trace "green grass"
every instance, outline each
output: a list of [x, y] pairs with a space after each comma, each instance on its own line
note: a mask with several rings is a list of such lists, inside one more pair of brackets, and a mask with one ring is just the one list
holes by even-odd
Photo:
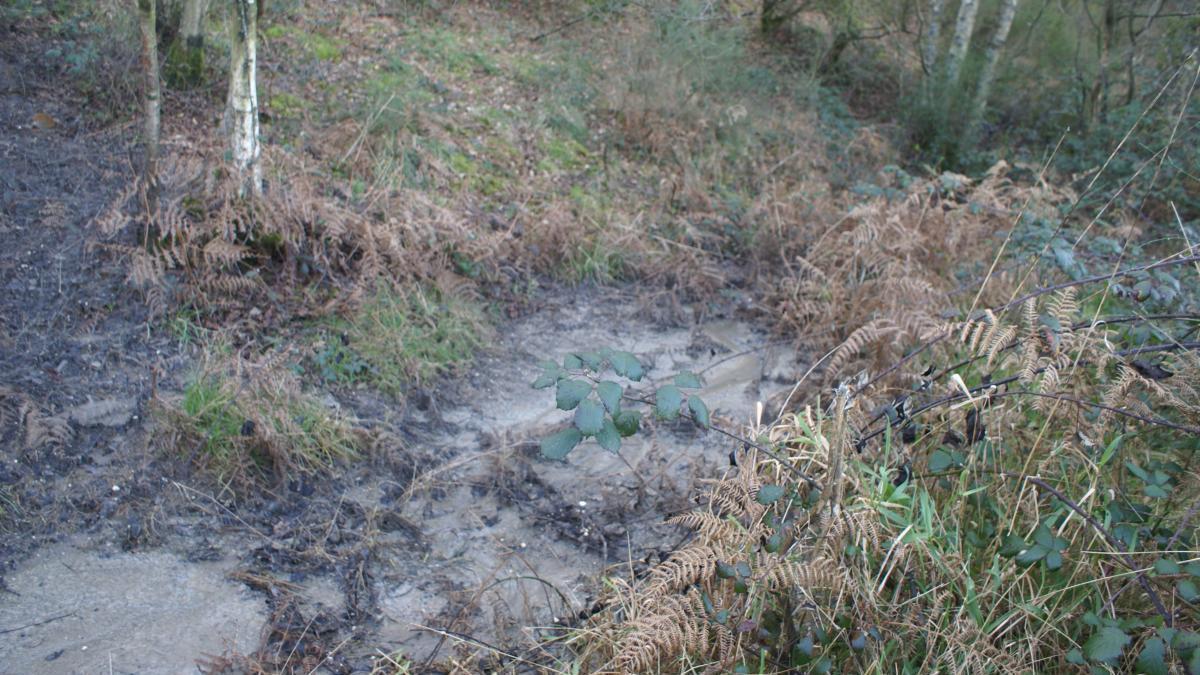
[[265, 29], [262, 34], [270, 40], [282, 40], [290, 37], [298, 48], [307, 56], [322, 61], [336, 62], [342, 58], [343, 41], [313, 32], [306, 32], [298, 28], [276, 24]]
[[177, 405], [166, 407], [164, 416], [168, 424], [180, 433], [198, 465], [215, 476], [221, 484], [244, 487], [258, 480], [289, 475], [295, 472], [311, 472], [324, 470], [337, 460], [354, 458], [357, 454], [351, 427], [346, 421], [336, 416], [314, 397], [302, 391], [292, 372], [280, 369], [236, 379], [234, 374], [254, 371], [256, 366], [201, 369], [187, 383]]
[[562, 276], [568, 281], [575, 283], [590, 281], [601, 283], [609, 283], [623, 278], [627, 263], [625, 254], [619, 248], [609, 245], [601, 239], [597, 238], [579, 244], [569, 253], [561, 268]]
[[384, 287], [380, 289], [350, 318], [330, 322], [328, 329], [346, 338], [344, 344], [337, 340], [323, 354], [333, 350], [334, 355], [324, 357], [325, 362], [335, 361], [338, 367], [322, 369], [327, 378], [346, 383], [363, 382], [387, 394], [399, 397], [410, 384], [425, 381], [440, 374], [454, 371], [469, 361], [483, 344], [484, 316], [480, 308], [472, 302], [450, 298], [434, 290], [422, 289], [404, 291]]

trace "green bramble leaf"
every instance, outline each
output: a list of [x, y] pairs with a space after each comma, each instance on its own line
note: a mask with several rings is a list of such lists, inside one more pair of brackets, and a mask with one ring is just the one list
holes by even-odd
[[586, 436], [593, 436], [599, 434], [603, 428], [604, 416], [604, 411], [600, 404], [591, 399], [585, 399], [580, 402], [575, 412], [574, 422], [576, 427]]
[[605, 380], [598, 383], [596, 388], [599, 397], [608, 411], [613, 414], [618, 412], [623, 390], [621, 386], [615, 382]]
[[543, 369], [543, 373], [533, 382], [531, 386], [536, 389], [543, 389], [553, 385], [563, 376], [562, 369], [554, 361], [544, 361], [541, 365]]
[[1005, 538], [998, 552], [1002, 557], [1011, 558], [1017, 555], [1027, 548], [1027, 543], [1019, 536], [1015, 534], [1008, 534]]
[[1062, 567], [1063, 561], [1062, 553], [1058, 550], [1051, 550], [1046, 555], [1044, 559], [1044, 565], [1047, 570], [1052, 571], [1058, 570]]
[[784, 494], [785, 490], [782, 486], [776, 485], [762, 485], [759, 490], [756, 498], [758, 502], [763, 505], [769, 505], [781, 498]]
[[1034, 544], [1016, 556], [1015, 561], [1019, 566], [1027, 567], [1046, 557], [1050, 550], [1038, 544]]
[[940, 472], [946, 470], [954, 464], [954, 459], [949, 453], [940, 449], [931, 453], [928, 462], [928, 469], [932, 472]]
[[600, 446], [606, 450], [615, 454], [619, 451], [621, 444], [621, 437], [612, 420], [606, 418], [603, 422], [600, 432], [596, 435], [596, 439]]
[[1143, 487], [1143, 492], [1147, 497], [1161, 499], [1169, 497], [1169, 492], [1158, 484], [1148, 484]]
[[540, 444], [541, 453], [548, 459], [561, 460], [583, 439], [582, 433], [577, 429], [572, 427], [556, 433], [543, 439]]
[[559, 409], [567, 411], [575, 409], [579, 404], [583, 400], [591, 393], [592, 385], [582, 380], [563, 379], [558, 381], [556, 392], [556, 404]]
[[569, 354], [564, 358], [563, 367], [568, 370], [579, 370], [583, 368], [583, 363], [579, 356], [573, 354]]
[[1147, 675], [1169, 675], [1169, 669], [1166, 663], [1167, 648], [1165, 643], [1161, 638], [1155, 637], [1146, 641], [1136, 661], [1136, 670]]
[[603, 363], [603, 359], [600, 354], [593, 352], [584, 352], [576, 354], [576, 355], [586, 367], [594, 372], [599, 372]]
[[677, 374], [674, 379], [674, 382], [676, 386], [684, 388], [701, 388], [702, 384], [698, 376], [690, 371], [684, 371]]
[[639, 428], [641, 416], [638, 411], [623, 410], [613, 416], [613, 421], [616, 429], [621, 437], [628, 437], [636, 434]]
[[679, 415], [679, 410], [683, 400], [682, 394], [676, 386], [672, 385], [666, 385], [657, 389], [656, 396], [656, 411], [659, 418], [666, 420], [671, 420], [676, 419]]
[[1184, 579], [1177, 582], [1176, 589], [1182, 599], [1188, 602], [1194, 602], [1200, 598], [1200, 588], [1198, 588], [1196, 582], [1190, 579]]
[[1153, 567], [1156, 573], [1163, 575], [1179, 574], [1181, 571], [1181, 567], [1177, 561], [1164, 558], [1160, 558], [1154, 562]]
[[616, 374], [634, 381], [639, 381], [643, 378], [644, 370], [642, 364], [631, 353], [623, 351], [615, 351], [610, 355], [609, 360]]
[[707, 429], [711, 426], [709, 409], [705, 403], [697, 396], [688, 396], [688, 406], [695, 421], [702, 427]]
[[1101, 628], [1084, 644], [1083, 651], [1084, 656], [1089, 660], [1103, 662], [1114, 661], [1120, 657], [1125, 647], [1131, 642], [1131, 638], [1118, 628], [1110, 626]]

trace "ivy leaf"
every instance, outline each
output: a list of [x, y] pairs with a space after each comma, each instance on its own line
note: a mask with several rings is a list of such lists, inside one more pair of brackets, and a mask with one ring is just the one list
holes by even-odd
[[574, 421], [576, 426], [584, 435], [592, 436], [599, 434], [603, 427], [604, 417], [604, 411], [600, 404], [591, 399], [585, 399], [579, 403], [575, 413]]
[[604, 419], [600, 432], [596, 435], [596, 439], [600, 446], [606, 450], [615, 454], [619, 451], [621, 444], [621, 437], [614, 423], [611, 419]]
[[656, 412], [659, 417], [666, 420], [672, 420], [678, 417], [679, 413], [679, 409], [683, 400], [682, 394], [676, 386], [672, 385], [666, 385], [657, 389], [656, 396]]
[[1181, 567], [1177, 561], [1164, 558], [1160, 558], [1154, 562], [1153, 567], [1156, 572], [1163, 575], [1179, 574], [1181, 571]]
[[686, 388], [701, 388], [702, 384], [698, 376], [690, 371], [684, 371], [677, 374], [674, 379], [675, 384], [679, 387]]
[[756, 498], [758, 502], [763, 505], [769, 505], [781, 498], [784, 494], [785, 490], [782, 486], [776, 485], [762, 485], [759, 490]]
[[1101, 628], [1086, 642], [1083, 648], [1083, 653], [1089, 660], [1102, 662], [1113, 661], [1120, 657], [1124, 648], [1131, 641], [1130, 637], [1118, 628], [1109, 626]]
[[542, 454], [548, 459], [561, 460], [581, 441], [583, 436], [577, 428], [569, 428], [542, 439], [540, 446]]
[[1166, 645], [1161, 638], [1155, 637], [1146, 641], [1136, 661], [1136, 671], [1150, 675], [1169, 675], [1169, 670], [1166, 664]]
[[597, 392], [606, 409], [613, 414], [618, 413], [620, 401], [623, 391], [622, 387], [615, 382], [609, 381], [601, 381], [597, 386]]
[[639, 428], [641, 415], [636, 411], [625, 410], [613, 416], [614, 425], [621, 437], [628, 437], [636, 434]]
[[592, 384], [581, 380], [563, 379], [558, 381], [558, 385], [556, 391], [556, 404], [559, 409], [567, 411], [575, 409], [591, 392], [592, 388]]
[[580, 370], [583, 366], [582, 360], [575, 354], [569, 354], [564, 358], [563, 367], [568, 370]]
[[1194, 581], [1190, 579], [1184, 579], [1177, 583], [1176, 588], [1180, 596], [1187, 602], [1194, 602], [1200, 598], [1200, 589]]
[[688, 401], [688, 406], [696, 422], [702, 427], [706, 429], [710, 427], [710, 414], [707, 405], [697, 396], [689, 396]]
[[611, 364], [616, 374], [634, 381], [640, 381], [644, 373], [643, 366], [631, 353], [623, 351], [614, 351], [609, 358]]

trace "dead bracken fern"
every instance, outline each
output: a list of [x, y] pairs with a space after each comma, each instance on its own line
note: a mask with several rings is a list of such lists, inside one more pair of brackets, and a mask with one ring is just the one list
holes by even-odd
[[72, 436], [72, 429], [69, 421], [65, 415], [46, 415], [25, 395], [13, 389], [0, 386], [0, 434], [7, 434], [10, 429], [15, 433], [19, 447], [28, 450], [35, 450], [47, 446], [62, 446], [68, 443]]
[[142, 186], [135, 181], [94, 222], [103, 239], [99, 246], [125, 261], [128, 283], [141, 291], [156, 314], [181, 304], [220, 311], [284, 304], [291, 311], [317, 315], [343, 309], [382, 280], [398, 283], [416, 282], [437, 283], [456, 263], [478, 265], [483, 279], [492, 278], [513, 235], [507, 231], [478, 231], [420, 192], [387, 191], [368, 195], [369, 211], [328, 195], [329, 190], [300, 159], [284, 151], [268, 150], [262, 160], [270, 173], [281, 178], [257, 200], [243, 199], [215, 148], [183, 149], [163, 162], [160, 173], [161, 190], [156, 211], [148, 215], [137, 210]]
[[[985, 263], [994, 249], [989, 240], [995, 232], [1009, 229], [1022, 207], [1028, 213], [1050, 209], [1068, 199], [1070, 195], [1044, 186], [1020, 186], [1008, 177], [1009, 166], [1002, 161], [976, 183], [963, 176], [948, 174], [922, 180], [912, 179], [890, 193], [859, 204], [834, 223], [814, 233], [810, 223], [797, 217], [795, 228], [765, 233], [761, 245], [764, 266], [784, 271], [764, 278], [766, 301], [777, 319], [777, 328], [786, 335], [806, 335], [805, 346], [831, 352], [824, 369], [831, 374], [895, 362], [905, 346], [915, 343], [942, 326], [945, 320], [936, 314], [950, 303], [952, 271]], [[1014, 337], [1007, 328], [994, 323], [981, 325], [973, 339], [998, 347]], [[983, 300], [987, 302], [1003, 299], [1004, 279], [993, 279]], [[829, 325], [830, 317], [837, 317], [837, 324]]]

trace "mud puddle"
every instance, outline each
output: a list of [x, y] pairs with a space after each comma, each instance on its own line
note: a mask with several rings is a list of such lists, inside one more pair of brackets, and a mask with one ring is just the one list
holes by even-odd
[[[794, 350], [769, 344], [768, 337], [740, 320], [715, 320], [696, 327], [664, 328], [642, 319], [637, 308], [618, 296], [564, 303], [508, 327], [490, 356], [482, 358], [468, 378], [470, 396], [462, 405], [439, 411], [449, 430], [421, 443], [432, 455], [453, 447], [457, 455], [412, 483], [400, 501], [403, 517], [421, 526], [427, 547], [382, 582], [379, 605], [383, 620], [377, 634], [380, 642], [425, 663], [436, 650], [443, 655], [465, 635], [495, 645], [525, 644], [555, 634], [553, 627], [587, 611], [595, 601], [603, 572], [623, 562], [625, 574], [671, 552], [686, 532], [663, 524], [664, 517], [692, 508], [699, 481], [726, 471], [732, 443], [715, 433], [701, 431], [688, 422], [654, 424], [623, 443], [619, 457], [585, 441], [562, 462], [542, 460], [536, 441], [569, 421], [571, 414], [555, 410], [553, 389], [537, 391], [528, 386], [540, 371], [537, 362], [604, 347], [631, 351], [649, 371], [640, 388], [647, 390], [686, 369], [700, 374], [707, 386], [699, 392], [726, 429], [739, 429], [749, 422], [756, 403], [790, 386], [798, 368]], [[367, 506], [377, 498], [369, 485], [359, 495]], [[454, 633], [448, 639], [431, 628]]]
[[131, 553], [95, 551], [66, 544], [43, 547], [15, 573], [5, 578], [9, 588], [0, 606], [0, 672], [16, 674], [45, 673], [138, 673], [142, 675], [195, 672], [195, 658], [237, 650], [247, 654], [255, 649], [264, 618], [264, 600], [227, 577], [236, 561], [191, 562], [168, 552]]

